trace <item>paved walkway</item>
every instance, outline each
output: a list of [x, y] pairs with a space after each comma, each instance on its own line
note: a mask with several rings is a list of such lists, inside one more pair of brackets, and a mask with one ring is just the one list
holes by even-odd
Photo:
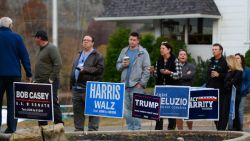
[[[202, 120], [204, 121], [194, 121], [193, 124], [193, 130], [214, 130], [215, 132], [216, 128], [214, 122], [215, 121], [206, 121]], [[118, 131], [116, 130], [123, 131], [127, 131], [127, 129], [125, 125], [121, 126], [101, 126], [99, 127], [99, 131]], [[155, 121], [149, 120], [142, 120], [142, 129], [140, 130], [154, 130], [155, 126]], [[249, 114], [245, 116], [244, 127], [243, 131], [248, 132], [250, 132], [250, 116]], [[68, 132], [72, 132], [74, 131], [74, 127], [65, 127], [65, 131]], [[166, 119], [164, 119], [164, 130], [167, 130], [168, 120]], [[188, 130], [186, 123], [184, 121], [184, 130]], [[87, 129], [87, 127], [84, 128]]]
[[[202, 130], [211, 130], [215, 131], [216, 130], [215, 126], [214, 121], [194, 121], [193, 124], [193, 130], [197, 130], [195, 131]], [[127, 130], [126, 126], [122, 126], [122, 125], [120, 126], [101, 126], [99, 127], [99, 131], [118, 131], [116, 130], [123, 131], [127, 131]], [[140, 130], [154, 130], [155, 126], [155, 121], [145, 120], [143, 120], [142, 123], [142, 129]], [[246, 132], [250, 132], [250, 127], [249, 123], [250, 119], [250, 116], [246, 118], [246, 122], [249, 125], [245, 124], [244, 127], [244, 131]], [[68, 132], [74, 132], [74, 128], [72, 127], [65, 127], [65, 131]], [[168, 121], [166, 118], [164, 121], [164, 129], [162, 130], [167, 130]], [[186, 123], [184, 121], [184, 130], [188, 130]], [[84, 128], [87, 129], [87, 127]]]

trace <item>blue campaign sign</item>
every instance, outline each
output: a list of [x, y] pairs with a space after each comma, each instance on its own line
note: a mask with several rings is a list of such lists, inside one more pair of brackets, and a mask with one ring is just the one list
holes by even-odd
[[219, 108], [218, 104], [219, 100], [219, 90], [217, 89], [202, 89], [200, 90], [191, 90], [190, 93], [190, 101], [189, 116], [189, 120], [218, 120], [219, 118]]
[[37, 83], [32, 83], [14, 82], [13, 88], [14, 90], [15, 110], [14, 112], [15, 118], [35, 119], [40, 120], [44, 120], [46, 121], [51, 120], [53, 121], [53, 95], [52, 86], [51, 84]]
[[188, 111], [189, 105], [189, 88], [191, 87], [185, 86], [174, 86], [167, 85], [163, 86], [155, 86], [155, 96], [157, 96], [161, 97], [160, 113], [160, 117], [173, 118], [180, 118], [187, 119], [189, 115], [189, 109]]
[[232, 129], [233, 127], [233, 121], [235, 118], [235, 107], [236, 93], [236, 88], [233, 84], [232, 88], [230, 102], [229, 118], [228, 123], [228, 129]]
[[100, 82], [96, 82], [88, 81], [87, 84], [85, 102], [85, 115], [97, 116], [110, 117], [119, 118], [123, 118], [124, 100], [125, 89], [125, 85], [124, 83], [120, 83]]
[[133, 107], [132, 116], [134, 117], [146, 119], [153, 120], [158, 120], [160, 116], [159, 114], [160, 110], [160, 97], [156, 96], [154, 96], [143, 94], [134, 93], [133, 96]]

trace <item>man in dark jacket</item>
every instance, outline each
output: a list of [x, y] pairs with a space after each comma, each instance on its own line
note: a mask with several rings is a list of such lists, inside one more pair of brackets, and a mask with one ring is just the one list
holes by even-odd
[[208, 80], [206, 86], [206, 87], [210, 88], [214, 88], [219, 89], [219, 98], [220, 96], [219, 103], [219, 108], [220, 106], [219, 113], [219, 117], [220, 117], [219, 121], [217, 122], [215, 122], [217, 130], [225, 130], [224, 122], [228, 122], [226, 121], [222, 121], [224, 120], [220, 118], [223, 117], [220, 115], [226, 114], [223, 112], [227, 112], [227, 107], [225, 107], [227, 100], [223, 99], [225, 98], [225, 94], [224, 81], [226, 74], [228, 71], [227, 63], [225, 59], [222, 54], [223, 52], [223, 48], [220, 44], [216, 43], [217, 44], [213, 44], [212, 51], [214, 57], [211, 58], [208, 67]]
[[[0, 73], [0, 110], [1, 112], [2, 110], [2, 104], [3, 96], [6, 90], [7, 98], [7, 128], [4, 133], [12, 133], [16, 131], [17, 120], [15, 119], [14, 118], [14, 105], [13, 82], [21, 81], [21, 63], [25, 70], [26, 76], [26, 80], [31, 83], [31, 67], [28, 53], [26, 48], [21, 37], [21, 36], [16, 33], [12, 32], [11, 27], [12, 29], [12, 20], [8, 17], [4, 17], [0, 19]], [[0, 111], [0, 127], [1, 126], [2, 116]]]
[[[35, 42], [39, 47], [39, 49], [36, 56], [35, 71], [35, 75], [34, 79], [36, 83], [45, 83], [52, 84], [53, 92], [54, 120], [54, 124], [63, 123], [62, 119], [62, 115], [58, 101], [58, 96], [59, 80], [60, 68], [61, 70], [62, 64], [61, 57], [58, 49], [55, 45], [51, 44], [48, 40], [48, 37], [46, 32], [41, 30], [36, 33], [35, 38]], [[47, 121], [39, 121], [38, 123], [40, 126], [45, 125], [47, 125]]]
[[[70, 87], [72, 91], [73, 94], [72, 99], [73, 106], [74, 120], [75, 131], [83, 131], [84, 129], [84, 124], [85, 118], [84, 114], [85, 104], [85, 100], [86, 82], [89, 81], [102, 81], [102, 78], [104, 70], [104, 59], [102, 55], [95, 50], [93, 46], [94, 44], [94, 39], [91, 35], [86, 35], [85, 37], [84, 35], [82, 42], [82, 46], [83, 48], [73, 65], [71, 76]], [[89, 116], [88, 131], [97, 131], [99, 127], [99, 117], [91, 116]]]

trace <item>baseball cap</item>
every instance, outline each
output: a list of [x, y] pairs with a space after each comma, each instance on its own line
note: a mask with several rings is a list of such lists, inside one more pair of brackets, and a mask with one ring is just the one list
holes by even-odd
[[46, 32], [42, 30], [39, 30], [39, 32], [38, 30], [34, 36], [35, 37], [39, 37], [43, 40], [48, 40], [48, 36]]

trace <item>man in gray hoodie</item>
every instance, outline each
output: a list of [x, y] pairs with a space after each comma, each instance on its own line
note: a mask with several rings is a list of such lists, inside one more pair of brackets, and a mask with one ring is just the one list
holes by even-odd
[[143, 93], [150, 75], [149, 69], [150, 67], [150, 60], [149, 55], [146, 49], [139, 45], [139, 34], [135, 32], [132, 32], [129, 37], [129, 46], [123, 48], [118, 58], [116, 66], [117, 70], [122, 72], [121, 77], [121, 82], [125, 83], [126, 88], [125, 93], [125, 116], [128, 130], [140, 130], [141, 128], [141, 123], [140, 119], [131, 117], [132, 116], [133, 93]]

